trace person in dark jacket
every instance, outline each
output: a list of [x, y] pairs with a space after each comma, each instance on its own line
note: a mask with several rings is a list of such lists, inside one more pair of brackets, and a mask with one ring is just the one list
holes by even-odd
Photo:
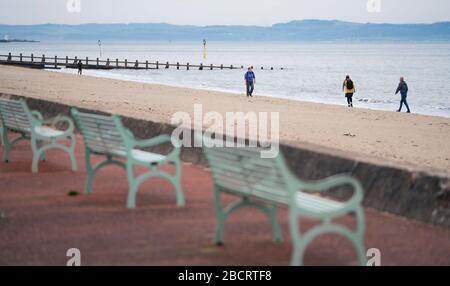
[[400, 91], [401, 97], [400, 106], [397, 112], [401, 112], [403, 105], [404, 103], [407, 109], [407, 113], [410, 113], [410, 109], [407, 102], [408, 86], [406, 82], [404, 81], [404, 77], [400, 77], [400, 82], [397, 89], [395, 94], [398, 94]]
[[248, 70], [245, 75], [245, 80], [247, 95], [247, 97], [252, 97], [253, 92], [255, 83], [256, 83], [256, 78], [254, 73], [251, 66], [250, 68], [249, 66]]
[[82, 75], [82, 63], [80, 59], [77, 65], [78, 69], [78, 74], [81, 75]]

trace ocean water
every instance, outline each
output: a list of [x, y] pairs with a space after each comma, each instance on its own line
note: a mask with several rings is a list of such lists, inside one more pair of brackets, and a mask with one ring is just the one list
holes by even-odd
[[[158, 61], [176, 63], [204, 64], [244, 66], [254, 65], [257, 79], [255, 96], [262, 95], [297, 100], [346, 105], [345, 97], [342, 92], [342, 83], [346, 74], [350, 74], [355, 83], [357, 91], [353, 100], [356, 107], [395, 111], [398, 107], [400, 95], [394, 95], [400, 76], [404, 76], [410, 88], [408, 100], [412, 111], [417, 113], [450, 117], [450, 43], [245, 43], [209, 42], [207, 48], [207, 61], [203, 60], [203, 43], [151, 42], [118, 42], [114, 43], [102, 42], [102, 59], [127, 59], [131, 63], [136, 60], [153, 62]], [[84, 74], [117, 79], [225, 91], [244, 94], [245, 90], [243, 77], [245, 70], [190, 70], [170, 68], [157, 70], [113, 70], [109, 71], [85, 70]], [[14, 43], [0, 44], [0, 54], [29, 54], [64, 57], [95, 58], [99, 57], [99, 48], [96, 42], [73, 43], [69, 42], [43, 42], [39, 43]], [[76, 73], [76, 71], [63, 69], [58, 72]], [[262, 65], [266, 70], [259, 70]]]

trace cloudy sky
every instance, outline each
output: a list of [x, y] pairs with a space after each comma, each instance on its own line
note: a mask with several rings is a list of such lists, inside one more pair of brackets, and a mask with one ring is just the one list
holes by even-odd
[[[269, 25], [276, 23], [300, 19], [334, 19], [358, 22], [427, 23], [441, 21], [450, 21], [450, 0], [0, 0], [0, 24], [29, 24], [52, 23], [78, 24], [83, 23], [98, 23], [163, 22], [175, 24], [210, 25], [218, 24], [235, 25]], [[367, 2], [381, 2], [381, 11], [377, 12], [377, 5], [371, 5], [372, 9], [367, 10]], [[68, 2], [72, 2], [68, 9]]]

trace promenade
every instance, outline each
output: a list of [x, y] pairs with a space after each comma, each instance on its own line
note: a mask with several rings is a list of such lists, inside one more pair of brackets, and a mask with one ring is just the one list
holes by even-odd
[[[225, 230], [225, 246], [219, 247], [212, 244], [215, 227], [215, 218], [212, 203], [212, 182], [209, 170], [188, 164], [184, 165], [182, 183], [186, 198], [186, 208], [175, 207], [175, 195], [169, 184], [158, 179], [148, 181], [142, 186], [137, 198], [137, 209], [129, 210], [125, 207], [127, 188], [126, 174], [123, 170], [113, 167], [100, 171], [95, 181], [93, 194], [88, 195], [84, 193], [85, 176], [83, 146], [82, 139], [78, 137], [76, 157], [81, 170], [74, 173], [69, 170], [69, 161], [65, 154], [58, 151], [48, 153], [48, 160], [40, 165], [40, 174], [31, 174], [31, 151], [29, 142], [21, 142], [13, 150], [9, 163], [0, 162], [0, 265], [65, 265], [68, 259], [65, 252], [70, 248], [80, 248], [82, 265], [288, 265], [292, 246], [290, 241], [286, 209], [280, 209], [279, 218], [285, 239], [284, 243], [278, 244], [271, 242], [270, 226], [264, 215], [252, 209], [242, 210], [233, 215], [227, 223]], [[366, 209], [366, 248], [380, 248], [382, 265], [450, 265], [450, 230]], [[325, 235], [312, 243], [306, 254], [305, 265], [356, 265], [356, 260], [352, 246], [343, 238], [332, 235]], [[303, 228], [311, 227], [315, 222], [307, 219], [301, 221]], [[343, 224], [351, 226], [354, 218], [347, 217], [342, 219]], [[79, 192], [78, 196], [69, 196], [69, 192]]]

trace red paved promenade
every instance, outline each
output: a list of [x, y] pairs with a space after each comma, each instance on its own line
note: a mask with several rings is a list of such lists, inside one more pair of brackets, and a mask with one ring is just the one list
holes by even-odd
[[[179, 209], [175, 205], [175, 195], [169, 184], [160, 180], [149, 181], [142, 186], [137, 198], [137, 210], [129, 210], [125, 208], [127, 185], [125, 172], [117, 167], [111, 167], [100, 172], [95, 181], [93, 195], [84, 194], [85, 179], [83, 145], [79, 137], [77, 157], [80, 171], [73, 173], [69, 171], [69, 161], [65, 154], [55, 151], [49, 153], [47, 162], [40, 164], [40, 174], [31, 174], [31, 153], [29, 142], [20, 143], [13, 151], [9, 163], [0, 162], [0, 265], [66, 265], [66, 250], [70, 248], [80, 248], [82, 257], [82, 265], [288, 265], [291, 250], [286, 210], [281, 210], [279, 216], [286, 242], [275, 245], [271, 240], [270, 226], [263, 215], [252, 209], [240, 211], [231, 217], [226, 227], [224, 248], [212, 245], [215, 226], [215, 220], [212, 204], [211, 178], [208, 171], [192, 165], [184, 165], [183, 184], [187, 206]], [[382, 265], [450, 265], [450, 230], [405, 219], [367, 209], [366, 248], [380, 248]], [[356, 260], [350, 244], [343, 238], [331, 235], [326, 235], [313, 242], [306, 255], [306, 265], [353, 265]], [[352, 217], [343, 219], [344, 224], [352, 224]], [[79, 196], [67, 196], [70, 191], [80, 192]], [[313, 226], [313, 221], [305, 220], [304, 226]]]

